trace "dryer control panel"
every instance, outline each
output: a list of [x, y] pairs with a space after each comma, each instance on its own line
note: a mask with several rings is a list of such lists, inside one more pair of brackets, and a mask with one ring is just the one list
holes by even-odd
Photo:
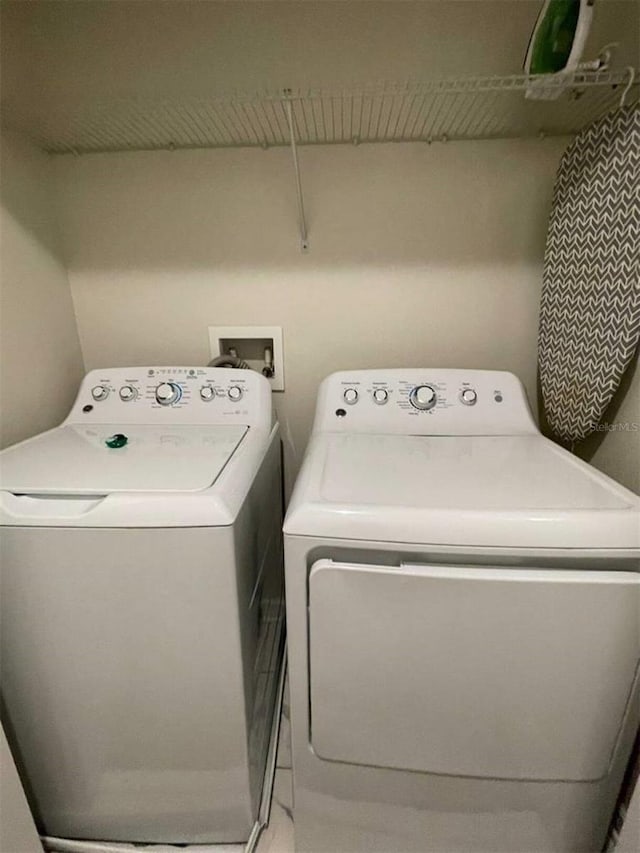
[[321, 384], [313, 430], [348, 432], [450, 435], [475, 435], [520, 434], [537, 432], [523, 386], [514, 374], [502, 371], [430, 368], [420, 369], [403, 369], [346, 371], [332, 374]]
[[255, 371], [227, 368], [154, 366], [146, 367], [112, 368], [93, 370], [85, 376], [67, 423], [162, 424], [239, 424], [269, 428], [272, 421], [271, 389], [267, 379]]

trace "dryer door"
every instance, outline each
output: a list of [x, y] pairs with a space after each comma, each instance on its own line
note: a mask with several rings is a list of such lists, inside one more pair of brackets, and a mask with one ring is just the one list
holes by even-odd
[[625, 720], [638, 714], [637, 686], [640, 651], [640, 577], [634, 573], [419, 565], [382, 566], [340, 563], [324, 559], [313, 564], [309, 581], [310, 695], [312, 747], [318, 756], [328, 760], [452, 775], [528, 780], [589, 781], [606, 776]]

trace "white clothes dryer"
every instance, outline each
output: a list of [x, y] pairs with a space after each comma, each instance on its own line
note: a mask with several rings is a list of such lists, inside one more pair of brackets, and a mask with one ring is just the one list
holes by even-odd
[[291, 699], [296, 850], [317, 853], [407, 853], [500, 853], [600, 852], [638, 725], [638, 663], [640, 659], [640, 498], [538, 434], [520, 382], [510, 373], [478, 370], [397, 369], [339, 372], [321, 385], [313, 432], [285, 520], [285, 566]]
[[40, 832], [49, 846], [66, 849], [59, 839], [90, 841], [198, 844], [247, 841], [255, 831], [272, 733], [284, 639], [280, 431], [273, 418], [269, 382], [253, 371], [194, 367], [133, 367], [95, 370], [85, 377], [72, 410], [62, 425], [0, 453], [2, 699], [5, 723]]

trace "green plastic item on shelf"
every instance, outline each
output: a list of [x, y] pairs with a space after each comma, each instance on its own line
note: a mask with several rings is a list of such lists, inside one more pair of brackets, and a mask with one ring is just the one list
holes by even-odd
[[529, 74], [546, 74], [575, 69], [581, 55], [591, 23], [593, 0], [545, 0], [531, 37], [525, 61], [525, 71]]

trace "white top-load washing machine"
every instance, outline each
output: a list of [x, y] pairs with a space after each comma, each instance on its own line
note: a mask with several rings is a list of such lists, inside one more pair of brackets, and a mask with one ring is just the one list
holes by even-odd
[[478, 370], [396, 369], [342, 372], [330, 376], [321, 386], [313, 432], [285, 521], [285, 563], [294, 774], [296, 850], [317, 853], [435, 851], [439, 853], [532, 853], [601, 851], [638, 722], [638, 663], [640, 656], [640, 498], [538, 434], [520, 382], [510, 373]]
[[271, 732], [283, 643], [282, 510], [279, 429], [273, 418], [269, 382], [253, 371], [194, 367], [136, 367], [95, 370], [86, 376], [70, 414], [61, 426], [0, 453], [2, 699], [5, 724], [41, 834], [53, 838], [131, 842], [201, 843], [246, 841], [255, 829]]

